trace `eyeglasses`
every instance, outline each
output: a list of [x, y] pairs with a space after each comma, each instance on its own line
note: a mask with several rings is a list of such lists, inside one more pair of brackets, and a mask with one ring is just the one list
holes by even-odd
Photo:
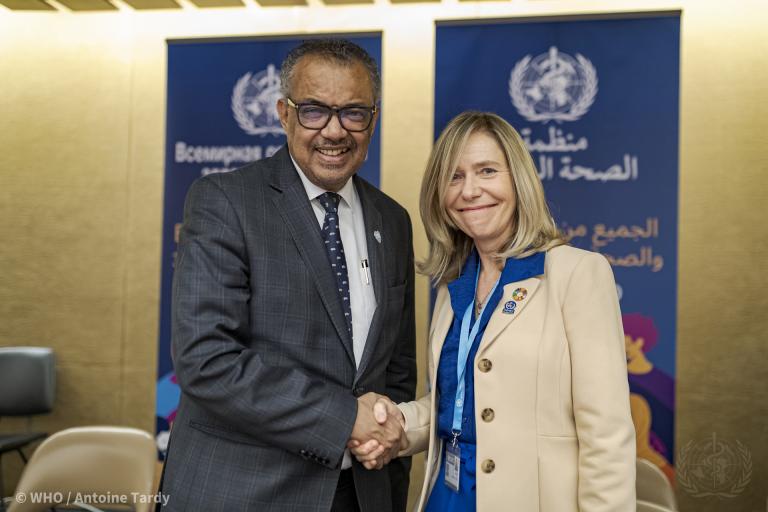
[[[493, 180], [499, 176], [511, 172], [506, 169], [497, 169], [490, 167], [482, 167], [472, 172], [478, 180], [488, 181]], [[451, 186], [463, 184], [466, 178], [466, 172], [457, 170], [451, 176], [449, 184]]]
[[334, 114], [337, 116], [341, 125], [346, 131], [353, 132], [361, 132], [368, 129], [377, 110], [375, 105], [371, 107], [353, 106], [336, 108], [321, 104], [311, 103], [302, 103], [296, 104], [290, 98], [286, 98], [288, 105], [296, 110], [299, 123], [302, 127], [313, 130], [321, 130], [327, 125]]

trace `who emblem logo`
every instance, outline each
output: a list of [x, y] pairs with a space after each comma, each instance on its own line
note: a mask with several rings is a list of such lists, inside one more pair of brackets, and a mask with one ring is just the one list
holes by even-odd
[[534, 57], [528, 55], [516, 63], [510, 74], [509, 93], [513, 104], [521, 116], [532, 122], [565, 121], [575, 121], [585, 114], [593, 103], [598, 89], [598, 80], [596, 70], [590, 61], [578, 53], [574, 58], [552, 46], [548, 52]]
[[721, 440], [713, 433], [711, 439], [697, 442], [690, 441], [680, 449], [677, 460], [677, 482], [681, 488], [694, 497], [700, 497], [715, 496], [721, 498], [732, 498], [744, 491], [751, 481], [753, 469], [751, 453], [739, 440], [732, 442]]
[[281, 98], [279, 71], [270, 63], [265, 70], [255, 73], [248, 72], [239, 79], [233, 89], [231, 101], [231, 106], [234, 117], [239, 126], [247, 133], [253, 135], [284, 135], [285, 133], [280, 124], [278, 113], [276, 107], [277, 100]]

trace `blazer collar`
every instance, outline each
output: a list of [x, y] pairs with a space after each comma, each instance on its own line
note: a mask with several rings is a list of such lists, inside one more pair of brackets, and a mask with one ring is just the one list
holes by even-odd
[[[447, 285], [451, 298], [451, 305], [455, 314], [462, 315], [469, 305], [474, 301], [477, 276], [480, 269], [479, 255], [474, 248], [469, 255], [459, 276]], [[543, 274], [544, 270], [545, 252], [538, 252], [523, 258], [508, 258], [499, 278], [499, 284], [493, 294], [489, 299], [489, 304], [496, 304], [502, 296], [503, 289], [507, 284], [526, 279], [530, 277]]]
[[497, 339], [503, 331], [521, 316], [532, 300], [541, 282], [540, 276], [544, 274], [545, 252], [540, 252], [519, 260], [520, 264], [517, 271], [508, 273], [506, 279], [502, 276], [504, 284], [502, 289], [497, 288], [496, 292], [500, 297], [486, 328], [481, 345], [478, 351], [478, 356], [486, 351]]
[[[491, 317], [487, 326], [478, 352], [478, 356], [487, 350], [497, 339], [502, 332], [522, 315], [524, 311], [530, 303], [539, 287], [541, 282], [540, 277], [532, 277], [527, 279], [510, 283], [505, 286], [500, 300]], [[521, 300], [519, 295], [525, 293], [525, 298]], [[515, 304], [514, 308], [510, 307], [513, 302]]]
[[447, 287], [443, 286], [438, 291], [433, 313], [429, 336], [432, 350], [429, 368], [433, 371], [430, 379], [431, 391], [435, 392], [437, 369], [443, 344], [450, 328], [454, 317], [450, 296]]
[[[478, 356], [493, 344], [503, 330], [521, 315], [539, 287], [541, 281], [540, 276], [544, 273], [545, 253], [540, 252], [521, 259], [508, 259], [500, 277], [500, 281], [491, 300], [497, 301], [481, 341]], [[476, 252], [473, 250], [464, 267], [460, 276], [445, 287], [443, 294], [439, 293], [436, 301], [430, 338], [434, 340], [432, 356], [434, 365], [438, 362], [441, 349], [455, 315], [462, 315], [470, 303], [474, 300], [475, 280], [478, 264]]]

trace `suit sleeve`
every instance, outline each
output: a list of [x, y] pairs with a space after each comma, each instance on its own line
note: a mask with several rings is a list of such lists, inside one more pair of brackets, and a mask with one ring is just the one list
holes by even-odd
[[215, 178], [211, 176], [195, 182], [188, 193], [174, 277], [172, 319], [172, 353], [179, 384], [184, 393], [229, 428], [252, 439], [257, 443], [281, 448], [331, 468], [339, 464], [356, 417], [357, 401], [348, 390], [313, 377], [300, 369], [266, 365], [250, 340], [250, 317], [249, 262], [240, 221], [231, 203]]
[[571, 357], [573, 407], [579, 446], [578, 469], [578, 509], [584, 512], [625, 512], [635, 511], [635, 435], [629, 407], [629, 395], [623, 331], [615, 284], [609, 263], [600, 254], [590, 253], [583, 257], [572, 272], [563, 301], [563, 315]]
[[407, 239], [407, 255], [406, 278], [403, 307], [398, 328], [399, 332], [396, 341], [396, 345], [386, 369], [386, 395], [396, 403], [413, 400], [415, 396], [417, 367], [416, 367], [415, 344], [415, 309], [414, 281], [415, 277], [414, 268], [413, 239], [412, 228], [409, 216], [406, 211], [404, 222], [408, 234]]

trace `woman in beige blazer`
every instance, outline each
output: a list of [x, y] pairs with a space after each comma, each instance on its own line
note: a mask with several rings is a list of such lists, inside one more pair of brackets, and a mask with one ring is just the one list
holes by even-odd
[[[604, 256], [566, 246], [551, 217], [534, 164], [518, 133], [504, 119], [490, 113], [464, 112], [451, 121], [438, 139], [429, 161], [421, 192], [421, 213], [430, 243], [429, 255], [419, 268], [440, 285], [430, 328], [429, 371], [430, 393], [418, 401], [399, 404], [409, 444], [401, 456], [427, 450], [426, 474], [417, 509], [429, 511], [614, 512], [635, 511], [635, 439], [631, 418], [621, 317], [612, 272]], [[382, 466], [381, 450], [373, 441], [352, 450], [368, 468]]]

